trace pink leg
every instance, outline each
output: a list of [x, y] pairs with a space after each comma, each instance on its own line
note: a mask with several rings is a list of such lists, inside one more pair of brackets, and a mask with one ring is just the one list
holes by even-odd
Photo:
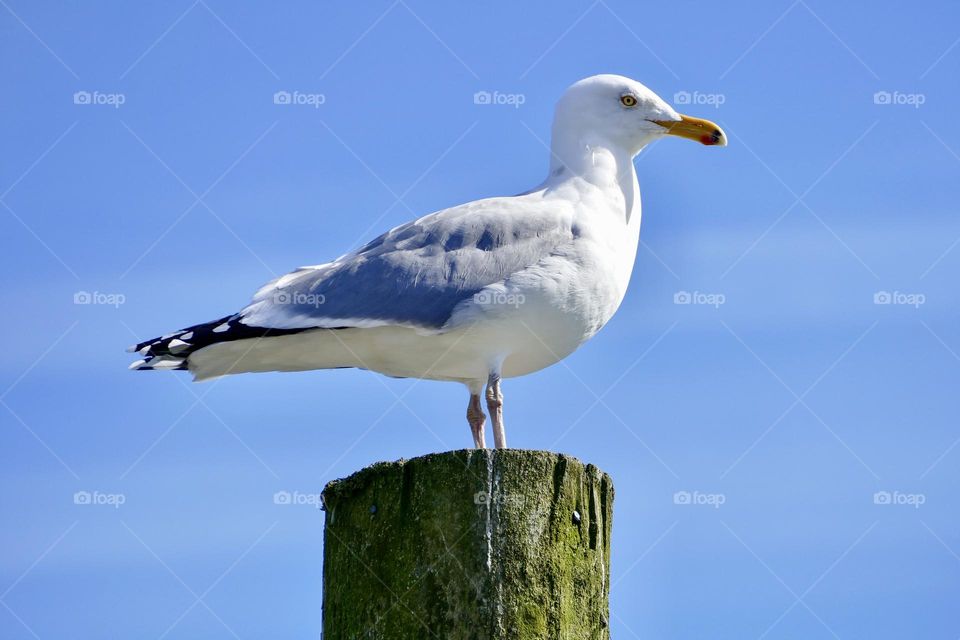
[[503, 417], [503, 396], [500, 389], [500, 375], [496, 373], [491, 373], [488, 379], [488, 383], [486, 391], [486, 398], [488, 410], [489, 411], [493, 428], [495, 446], [498, 450], [507, 447]]
[[481, 449], [485, 447], [485, 435], [484, 430], [485, 416], [480, 403], [480, 395], [471, 393], [467, 414], [467, 418], [472, 432], [475, 448]]

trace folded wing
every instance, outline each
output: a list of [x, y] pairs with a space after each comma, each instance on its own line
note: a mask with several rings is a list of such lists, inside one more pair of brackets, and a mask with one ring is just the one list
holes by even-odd
[[365, 246], [330, 263], [298, 269], [266, 285], [256, 295], [252, 303], [239, 314], [239, 321], [250, 326], [287, 330], [294, 329], [360, 327], [395, 325], [441, 331], [448, 323], [457, 305], [489, 286], [537, 262], [571, 241], [571, 223], [563, 211], [547, 210], [543, 200], [520, 197], [482, 200], [429, 215], [386, 232]]

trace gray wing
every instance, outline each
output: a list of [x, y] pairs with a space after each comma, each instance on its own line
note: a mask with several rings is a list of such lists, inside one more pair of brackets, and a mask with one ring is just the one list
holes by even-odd
[[484, 288], [534, 264], [572, 240], [570, 212], [549, 209], [539, 198], [513, 197], [482, 200], [434, 213], [385, 233], [357, 251], [326, 264], [301, 268], [264, 286], [240, 315], [240, 321], [247, 325], [285, 329], [317, 327], [363, 327], [398, 325], [437, 330], [442, 328], [450, 318], [456, 306]]

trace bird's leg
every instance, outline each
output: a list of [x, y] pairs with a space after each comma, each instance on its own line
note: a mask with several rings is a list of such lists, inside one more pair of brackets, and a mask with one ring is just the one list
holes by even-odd
[[507, 447], [503, 418], [503, 396], [500, 389], [500, 383], [501, 379], [499, 373], [490, 373], [486, 390], [486, 398], [488, 410], [490, 415], [493, 429], [495, 448], [502, 449]]
[[467, 419], [472, 432], [475, 448], [480, 449], [485, 448], [485, 435], [484, 430], [485, 416], [480, 403], [480, 397], [479, 393], [471, 393], [470, 400], [467, 411]]

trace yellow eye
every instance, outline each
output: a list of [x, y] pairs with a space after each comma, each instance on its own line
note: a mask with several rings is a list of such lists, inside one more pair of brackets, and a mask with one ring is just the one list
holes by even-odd
[[627, 93], [626, 95], [621, 96], [620, 101], [623, 106], [628, 107], [634, 107], [637, 105], [638, 101], [636, 97]]

